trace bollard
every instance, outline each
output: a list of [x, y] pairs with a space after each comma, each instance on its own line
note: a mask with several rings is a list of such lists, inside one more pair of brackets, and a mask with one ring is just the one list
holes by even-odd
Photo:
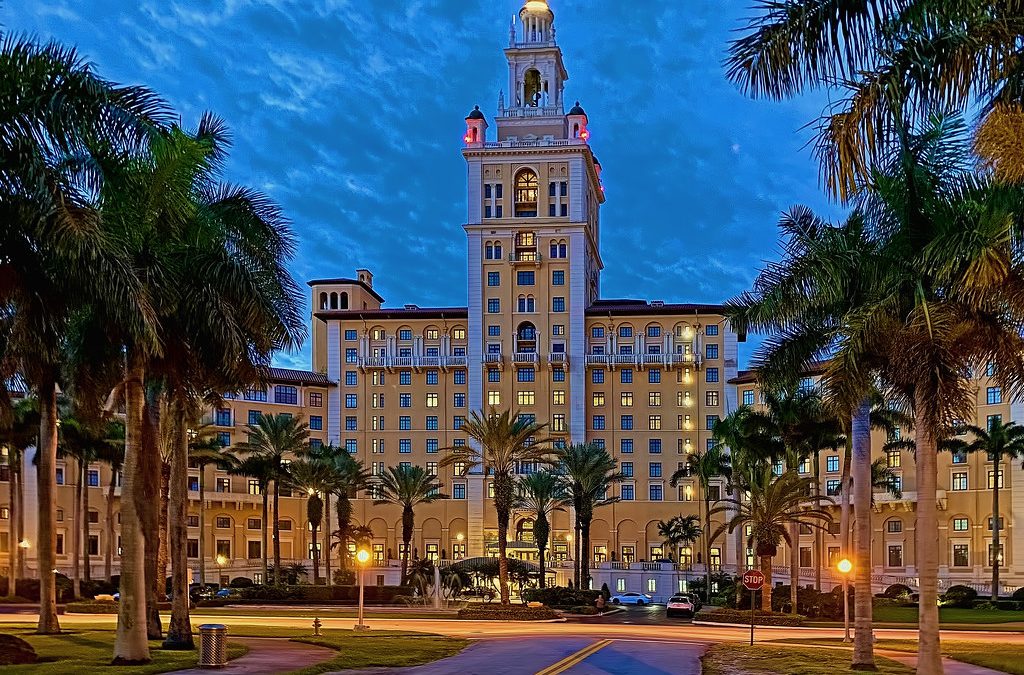
[[221, 668], [227, 665], [227, 626], [220, 624], [204, 624], [199, 626], [201, 643], [199, 664], [199, 668]]

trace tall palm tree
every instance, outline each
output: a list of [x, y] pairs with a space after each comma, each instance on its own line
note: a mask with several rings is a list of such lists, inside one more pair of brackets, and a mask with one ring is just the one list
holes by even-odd
[[339, 571], [344, 572], [347, 568], [349, 555], [348, 544], [351, 539], [352, 498], [369, 484], [370, 474], [360, 461], [354, 459], [344, 447], [329, 444], [316, 448], [311, 448], [309, 455], [330, 468], [331, 477], [327, 491], [336, 498], [337, 524], [338, 529], [330, 534], [330, 498], [325, 501], [325, 526], [329, 534], [325, 558], [327, 574], [330, 584], [330, 550], [337, 547], [339, 551]]
[[281, 558], [280, 553], [280, 514], [279, 505], [281, 485], [287, 482], [287, 465], [291, 457], [301, 453], [308, 445], [309, 430], [307, 424], [298, 417], [262, 414], [256, 420], [255, 424], [249, 424], [247, 428], [249, 437], [247, 441], [236, 445], [236, 449], [241, 455], [258, 457], [268, 463], [273, 482], [273, 506], [274, 518], [273, 527], [274, 585], [280, 585]]
[[717, 528], [715, 536], [749, 525], [751, 530], [749, 545], [755, 548], [765, 579], [762, 589], [762, 611], [771, 611], [772, 587], [772, 560], [777, 553], [779, 545], [784, 542], [791, 547], [796, 543], [791, 538], [790, 527], [794, 522], [799, 526], [818, 528], [831, 521], [831, 515], [826, 511], [817, 507], [800, 508], [807, 496], [809, 481], [791, 472], [785, 472], [780, 476], [776, 476], [768, 464], [762, 463], [749, 473], [740, 478], [748, 494], [748, 498], [738, 500], [728, 497], [711, 511], [711, 515], [726, 514], [726, 522]]
[[555, 472], [542, 470], [522, 476], [516, 484], [517, 490], [514, 506], [530, 513], [533, 519], [533, 534], [538, 551], [539, 571], [539, 586], [544, 589], [546, 581], [545, 553], [548, 545], [551, 530], [549, 516], [555, 511], [562, 511], [569, 502], [560, 478]]
[[[145, 88], [117, 86], [99, 77], [75, 51], [55, 43], [41, 44], [28, 37], [5, 35], [0, 46], [0, 184], [0, 249], [6, 254], [0, 262], [0, 304], [7, 309], [2, 326], [3, 359], [14, 360], [39, 401], [40, 421], [38, 455], [39, 532], [36, 542], [40, 569], [49, 570], [55, 567], [55, 477], [57, 442], [57, 393], [67, 326], [73, 314], [93, 302], [109, 305], [120, 326], [129, 326], [136, 334], [155, 339], [151, 303], [135, 270], [127, 262], [122, 241], [110, 236], [106, 221], [96, 216], [97, 189], [106, 177], [94, 169], [105, 155], [115, 151], [122, 158], [142, 149], [156, 125], [166, 120], [167, 107]], [[44, 634], [60, 632], [56, 609], [55, 577], [43, 573], [40, 584], [41, 606], [37, 631]], [[148, 659], [145, 644], [135, 656]]]
[[442, 485], [422, 467], [403, 464], [395, 467], [390, 467], [382, 474], [377, 476], [373, 488], [374, 504], [395, 504], [402, 508], [402, 539], [405, 548], [402, 553], [401, 582], [404, 586], [408, 581], [408, 572], [416, 506], [448, 497], [440, 492]]
[[[686, 516], [680, 515], [671, 517], [668, 521], [659, 520], [657, 524], [659, 535], [662, 539], [662, 545], [664, 549], [668, 550], [677, 570], [681, 562], [679, 551], [680, 546], [690, 546], [701, 537], [702, 533], [699, 516], [692, 514]], [[676, 577], [678, 582], [678, 573]]]
[[[937, 116], [926, 126], [907, 131], [857, 195], [855, 212], [843, 227], [833, 227], [807, 215], [793, 219], [785, 260], [763, 272], [752, 295], [741, 298], [733, 317], [737, 326], [771, 331], [782, 337], [770, 340], [763, 356], [773, 372], [798, 372], [808, 360], [830, 354], [822, 380], [826, 395], [859, 412], [853, 427], [854, 500], [860, 513], [868, 513], [871, 480], [855, 473], [870, 471], [870, 457], [858, 455], [858, 443], [870, 436], [868, 392], [880, 381], [889, 399], [913, 410], [916, 446], [917, 532], [933, 532], [937, 527], [937, 448], [947, 419], [968, 417], [973, 409], [973, 386], [966, 374], [979, 363], [997, 363], [996, 380], [1010, 391], [1024, 379], [1024, 343], [1019, 332], [1024, 310], [1016, 295], [1007, 291], [1022, 274], [1017, 234], [1022, 199], [1015, 187], [997, 184], [974, 174], [964, 127], [958, 120]], [[916, 549], [921, 588], [918, 673], [941, 673], [937, 605], [938, 543], [924, 536]], [[870, 631], [858, 603], [856, 615], [862, 640], [855, 643], [854, 664], [871, 665]], [[869, 519], [857, 518], [858, 548], [870, 543]], [[871, 583], [858, 555], [858, 586]]]
[[324, 520], [324, 496], [333, 486], [333, 477], [329, 466], [316, 460], [299, 459], [289, 464], [287, 481], [288, 485], [306, 495], [306, 514], [310, 527], [312, 548], [311, 553], [313, 564], [313, 584], [318, 585], [320, 581], [320, 553], [321, 549], [318, 533]]
[[999, 498], [1002, 478], [1002, 465], [1005, 460], [1014, 460], [1024, 457], [1024, 427], [1012, 421], [1004, 423], [1000, 420], [993, 420], [987, 429], [972, 424], [965, 428], [974, 436], [970, 442], [959, 441], [955, 446], [947, 449], [969, 453], [984, 452], [993, 464], [993, 477], [991, 481], [992, 501], [992, 554], [990, 563], [992, 567], [991, 599], [994, 603], [999, 600], [1001, 553], [1000, 532], [1001, 528], [1000, 502]]
[[[8, 579], [24, 578], [24, 549], [18, 545], [24, 538], [24, 529], [23, 464], [26, 450], [36, 444], [39, 428], [39, 416], [35, 399], [25, 398], [10, 406], [9, 415], [0, 418], [0, 446], [6, 447], [7, 453], [6, 459], [9, 475], [10, 503], [10, 523], [8, 552], [9, 556]], [[8, 595], [14, 595], [14, 589], [12, 580]]]
[[732, 468], [730, 458], [721, 445], [716, 444], [709, 448], [689, 454], [685, 465], [674, 472], [670, 479], [670, 485], [675, 488], [682, 479], [695, 476], [700, 486], [704, 507], [704, 554], [705, 576], [705, 592], [710, 594], [711, 584], [711, 547], [714, 537], [711, 528], [712, 494], [711, 496], [712, 481], [730, 478]]
[[499, 586], [502, 604], [510, 603], [507, 549], [507, 540], [510, 517], [515, 497], [515, 474], [525, 466], [531, 467], [550, 461], [551, 455], [546, 439], [538, 437], [547, 425], [537, 423], [530, 417], [507, 410], [499, 412], [492, 408], [488, 412], [472, 411], [461, 429], [471, 442], [466, 445], [447, 448], [448, 453], [438, 465], [442, 467], [462, 466], [466, 472], [482, 466], [485, 476], [492, 476], [494, 491], [493, 503], [497, 514], [498, 538]]
[[269, 518], [269, 487], [275, 476], [275, 469], [272, 461], [265, 457], [255, 456], [250, 456], [243, 459], [230, 470], [233, 474], [246, 476], [257, 481], [261, 497], [261, 545], [262, 583], [269, 584], [268, 569], [269, 550], [268, 546]]
[[207, 468], [211, 466], [223, 470], [229, 470], [236, 466], [239, 460], [231, 449], [224, 448], [208, 424], [196, 429], [186, 430], [186, 436], [190, 438], [188, 456], [188, 465], [198, 469], [199, 515], [199, 584], [206, 584], [206, 541], [207, 537], [205, 511], [206, 478]]
[[908, 126], [923, 122], [938, 106], [960, 111], [976, 105], [981, 113], [975, 146], [985, 161], [996, 169], [1001, 179], [1016, 182], [1024, 181], [1024, 159], [1018, 139], [1024, 134], [1024, 90], [1021, 86], [1018, 37], [1024, 32], [1024, 10], [1019, 3], [979, 1], [934, 3], [927, 0], [873, 0], [869, 2], [823, 3], [819, 0], [794, 0], [784, 3], [762, 3], [730, 45], [727, 67], [728, 77], [753, 97], [789, 98], [814, 89], [842, 89], [845, 95], [817, 121], [817, 153], [822, 163], [823, 180], [830, 191], [844, 198], [854, 194], [870, 176], [872, 167]]
[[617, 461], [604, 448], [591, 443], [569, 445], [556, 451], [557, 469], [562, 478], [564, 491], [571, 502], [575, 515], [575, 540], [578, 546], [576, 557], [575, 582], [577, 588], [589, 588], [591, 580], [590, 571], [590, 532], [595, 509], [618, 501], [619, 497], [608, 494], [614, 484], [623, 480], [624, 476], [618, 469]]

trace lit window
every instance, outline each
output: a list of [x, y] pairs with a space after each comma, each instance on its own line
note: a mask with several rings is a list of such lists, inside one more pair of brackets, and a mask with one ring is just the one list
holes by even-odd
[[492, 390], [488, 392], [488, 404], [492, 406], [500, 406], [501, 402], [501, 396], [500, 391]]

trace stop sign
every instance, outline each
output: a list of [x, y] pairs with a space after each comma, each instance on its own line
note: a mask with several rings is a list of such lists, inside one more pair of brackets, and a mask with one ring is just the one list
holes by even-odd
[[763, 586], [765, 580], [765, 576], [761, 571], [752, 569], [744, 572], [742, 578], [742, 582], [745, 588], [752, 591], [759, 589]]

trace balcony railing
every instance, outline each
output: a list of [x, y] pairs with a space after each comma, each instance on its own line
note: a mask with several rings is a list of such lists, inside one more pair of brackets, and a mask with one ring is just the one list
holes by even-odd
[[676, 365], [691, 364], [699, 364], [699, 359], [695, 359], [694, 354], [591, 354], [585, 356], [585, 364], [589, 366], [612, 367], [617, 366], [663, 366], [669, 369]]
[[531, 352], [519, 352], [513, 354], [513, 362], [518, 365], [527, 365], [536, 364], [538, 361], [538, 354]]
[[563, 366], [568, 363], [568, 358], [566, 353], [562, 352], [553, 352], [548, 355], [549, 364], [553, 365]]
[[542, 257], [540, 253], [533, 251], [520, 251], [510, 253], [508, 257], [510, 263], [515, 264], [534, 264], [539, 265], [541, 261]]
[[467, 357], [463, 355], [458, 356], [422, 355], [409, 357], [387, 356], [364, 357], [358, 360], [358, 366], [364, 370], [400, 368], [438, 368], [467, 367]]
[[500, 353], [485, 353], [483, 356], [483, 363], [488, 364], [499, 364], [499, 365], [503, 363], [503, 355]]

